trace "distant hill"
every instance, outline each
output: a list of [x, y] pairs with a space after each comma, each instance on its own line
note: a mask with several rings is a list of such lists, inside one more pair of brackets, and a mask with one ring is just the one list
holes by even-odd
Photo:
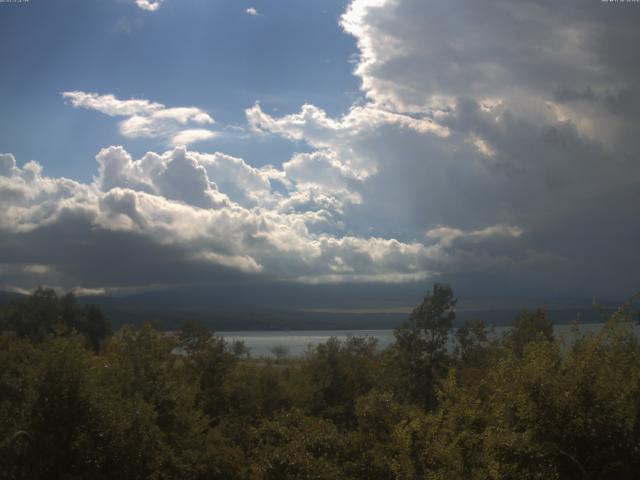
[[[242, 300], [236, 296], [237, 304], [227, 301], [218, 301], [219, 295], [198, 291], [173, 291], [151, 292], [121, 297], [105, 296], [87, 296], [78, 298], [79, 304], [94, 304], [100, 307], [116, 329], [126, 324], [139, 325], [149, 322], [158, 328], [168, 330], [179, 329], [183, 322], [190, 320], [201, 322], [216, 331], [269, 330], [328, 330], [393, 329], [402, 323], [409, 315], [410, 307], [405, 312], [378, 310], [373, 309], [363, 313], [357, 309], [334, 309], [326, 308], [316, 311], [296, 307], [288, 308], [277, 308], [273, 306], [255, 307], [244, 306]], [[603, 322], [616, 308], [610, 305], [599, 312], [586, 302], [582, 305], [572, 305], [568, 307], [548, 307], [548, 314], [553, 323], [560, 324], [570, 323], [579, 317], [582, 323]], [[490, 325], [500, 326], [509, 325], [522, 309], [514, 307], [493, 308], [457, 309], [456, 325], [470, 319], [479, 319]], [[0, 306], [25, 296], [17, 293], [0, 291]]]
[[[100, 306], [116, 327], [126, 324], [139, 325], [149, 321], [159, 328], [170, 330], [178, 329], [185, 320], [194, 320], [207, 325], [217, 331], [262, 330], [327, 330], [394, 329], [408, 317], [409, 313], [387, 312], [372, 312], [362, 313], [325, 309], [321, 311], [311, 311], [294, 308], [286, 309], [268, 308], [244, 308], [240, 306], [235, 308], [200, 305], [189, 307], [182, 293], [179, 299], [173, 298], [171, 293], [166, 292], [161, 295], [142, 295], [122, 298], [108, 297], [80, 297], [80, 303], [93, 303]], [[548, 307], [548, 313], [552, 322], [558, 324], [568, 324], [579, 318], [582, 323], [601, 323], [616, 310], [611, 306], [598, 310], [589, 305], [558, 308]], [[480, 319], [488, 324], [498, 326], [510, 325], [522, 308], [482, 308], [457, 311], [456, 325], [470, 319]], [[159, 306], [155, 300], [162, 298]]]
[[15, 300], [17, 300], [26, 296], [20, 293], [4, 291], [0, 290], [0, 305], [5, 305]]

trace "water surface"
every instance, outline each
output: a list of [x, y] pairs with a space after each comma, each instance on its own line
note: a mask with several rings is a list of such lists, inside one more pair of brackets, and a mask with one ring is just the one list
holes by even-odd
[[[308, 349], [324, 343], [332, 337], [343, 340], [351, 336], [370, 336], [377, 340], [379, 349], [383, 349], [392, 344], [395, 339], [392, 329], [383, 329], [379, 330], [325, 330], [303, 331], [239, 331], [217, 332], [217, 335], [224, 337], [228, 341], [241, 340], [249, 348], [251, 357], [273, 357], [272, 348], [278, 345], [285, 346], [288, 350], [288, 356], [298, 357], [303, 356]], [[557, 338], [563, 336], [569, 341], [576, 337], [572, 325], [560, 324], [554, 326], [554, 333]], [[580, 329], [583, 333], [599, 330], [605, 324], [599, 323], [581, 325]], [[507, 332], [511, 327], [494, 327], [493, 336], [500, 336]], [[636, 326], [636, 333], [640, 333], [640, 327]]]

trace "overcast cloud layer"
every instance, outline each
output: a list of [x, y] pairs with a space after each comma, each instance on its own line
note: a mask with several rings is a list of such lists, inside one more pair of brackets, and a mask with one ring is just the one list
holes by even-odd
[[[354, 72], [361, 80], [364, 97], [342, 116], [332, 117], [319, 106], [304, 104], [297, 113], [278, 116], [265, 112], [259, 103], [247, 107], [245, 131], [254, 137], [275, 136], [305, 145], [305, 149], [280, 164], [258, 168], [222, 152], [202, 152], [190, 145], [215, 136], [213, 116], [197, 107], [166, 107], [160, 99], [120, 99], [107, 92], [68, 91], [61, 94], [70, 106], [114, 117], [124, 141], [145, 136], [162, 139], [167, 149], [134, 159], [123, 146], [108, 146], [98, 153], [94, 182], [86, 185], [66, 178], [48, 178], [36, 162], [19, 165], [11, 154], [0, 155], [0, 273], [4, 288], [31, 288], [39, 283], [96, 292], [163, 284], [180, 285], [208, 282], [269, 280], [312, 284], [321, 283], [448, 281], [472, 288], [473, 282], [484, 282], [482, 289], [498, 296], [504, 289], [524, 295], [625, 295], [640, 287], [640, 221], [639, 97], [640, 64], [637, 60], [640, 9], [594, 2], [502, 1], [353, 0], [340, 21], [344, 31], [354, 37], [360, 51]], [[137, 0], [138, 6], [152, 11], [161, 3]]]

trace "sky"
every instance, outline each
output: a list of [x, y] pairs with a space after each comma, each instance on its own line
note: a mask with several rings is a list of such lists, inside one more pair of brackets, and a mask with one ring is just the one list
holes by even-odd
[[435, 282], [449, 283], [460, 297], [501, 303], [603, 298], [625, 299], [640, 288], [640, 100], [639, 3], [592, 0], [549, 1], [313, 0], [32, 0], [0, 6], [0, 290], [28, 291], [41, 284], [83, 294], [117, 295], [170, 289], [268, 291], [285, 303], [291, 291], [309, 308], [347, 302], [351, 293], [358, 307], [403, 305]]

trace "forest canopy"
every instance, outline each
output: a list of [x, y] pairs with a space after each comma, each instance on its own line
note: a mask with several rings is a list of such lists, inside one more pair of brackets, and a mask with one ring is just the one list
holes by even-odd
[[598, 332], [583, 332], [577, 323], [570, 337], [556, 337], [544, 309], [521, 312], [506, 335], [491, 334], [490, 319], [468, 321], [454, 330], [456, 300], [450, 287], [436, 284], [395, 333], [396, 343], [381, 351], [372, 337], [334, 338], [313, 348], [303, 358], [253, 359], [241, 344], [229, 344], [202, 325], [187, 322], [177, 336], [158, 331], [150, 325], [112, 330], [99, 308], [79, 305], [73, 295], [43, 289], [0, 310], [0, 476], [9, 479], [442, 479], [635, 479], [640, 468], [640, 347], [629, 307], [621, 307]]

